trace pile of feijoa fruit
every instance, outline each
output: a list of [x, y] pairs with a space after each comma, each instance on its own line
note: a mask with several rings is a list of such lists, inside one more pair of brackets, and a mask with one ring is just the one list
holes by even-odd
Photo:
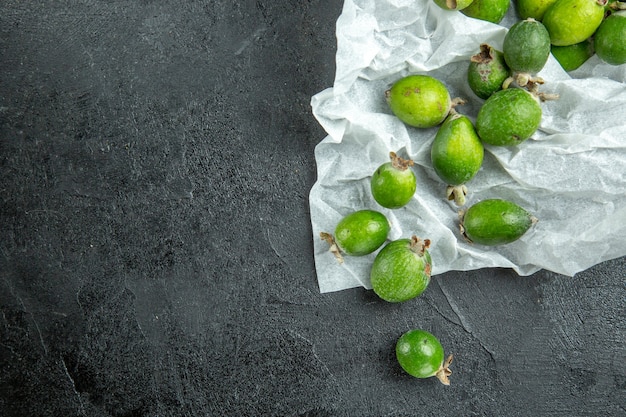
[[[573, 71], [595, 54], [603, 61], [612, 65], [621, 65], [626, 63], [626, 2], [615, 0], [514, 0], [515, 9], [521, 19], [533, 19], [543, 24], [550, 37], [549, 47], [553, 55], [566, 71]], [[467, 16], [499, 24], [507, 12], [510, 4], [508, 0], [441, 1], [437, 0], [437, 4], [446, 10], [458, 10]], [[525, 46], [520, 44], [520, 49]]]
[[[485, 43], [477, 45], [477, 52], [468, 60], [467, 83], [481, 103], [475, 122], [457, 109], [467, 101], [462, 98], [452, 98], [444, 82], [426, 74], [413, 74], [397, 79], [383, 94], [391, 113], [411, 129], [437, 128], [431, 149], [432, 168], [446, 188], [441, 195], [460, 207], [459, 238], [471, 244], [490, 246], [509, 244], [521, 238], [538, 220], [535, 216], [515, 202], [497, 198], [480, 201], [465, 209], [468, 185], [481, 168], [486, 146], [517, 147], [531, 137], [541, 125], [543, 102], [559, 98], [541, 91], [544, 80], [537, 75], [545, 66], [551, 53], [567, 72], [577, 68], [595, 53], [609, 65], [626, 64], [626, 3], [608, 0], [514, 0], [516, 11], [521, 18], [505, 33], [502, 52]], [[430, 283], [432, 267], [429, 239], [412, 236], [389, 241], [390, 223], [382, 212], [371, 207], [347, 214], [337, 225], [333, 233], [321, 232], [321, 238], [327, 241], [338, 262], [344, 262], [344, 257], [369, 255], [377, 251], [370, 272], [371, 288], [379, 298], [392, 303], [406, 302], [422, 294]], [[408, 374], [420, 378], [436, 377], [444, 384], [449, 384], [451, 356], [444, 360], [444, 351], [436, 337], [425, 330], [413, 329], [402, 335], [396, 343], [396, 356], [400, 365]], [[373, 199], [382, 207], [389, 210], [400, 209], [411, 201], [418, 187], [412, 161], [390, 151], [389, 161], [379, 166], [371, 175], [370, 188]], [[459, 11], [469, 17], [499, 23], [510, 8], [510, 0], [433, 0], [441, 9]]]

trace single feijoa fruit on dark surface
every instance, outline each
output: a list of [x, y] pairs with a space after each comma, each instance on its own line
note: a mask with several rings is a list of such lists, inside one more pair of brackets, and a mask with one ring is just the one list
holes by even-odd
[[416, 188], [416, 176], [410, 168], [414, 161], [401, 158], [391, 151], [390, 156], [390, 161], [379, 166], [373, 174], [371, 180], [371, 191], [374, 198], [380, 205], [386, 208], [394, 209], [403, 207], [413, 198]]
[[501, 199], [488, 199], [475, 204], [463, 213], [460, 225], [461, 232], [468, 242], [491, 246], [505, 244], [513, 242], [517, 240], [525, 234], [537, 220], [533, 215], [515, 203]]
[[556, 0], [515, 0], [515, 6], [517, 11], [519, 15], [522, 19], [533, 18], [536, 20], [541, 21], [546, 11], [550, 6], [556, 2]]
[[561, 46], [552, 45], [551, 50], [552, 54], [566, 72], [572, 71], [578, 68], [588, 60], [594, 53], [594, 48], [591, 39], [587, 39], [582, 42], [573, 45]]
[[373, 290], [383, 300], [394, 303], [407, 301], [420, 295], [429, 285], [432, 268], [432, 261], [428, 248], [431, 242], [427, 239], [422, 240], [414, 236], [410, 239], [401, 239], [393, 241], [385, 245], [377, 255], [373, 263], [370, 275]]
[[599, 58], [605, 62], [612, 65], [621, 65], [626, 63], [626, 11], [622, 11], [612, 12], [600, 25], [594, 35], [594, 39], [595, 51]]
[[390, 226], [388, 220], [385, 215], [377, 211], [365, 209], [353, 212], [341, 219], [337, 225], [334, 232], [334, 236], [325, 232], [320, 233], [320, 237], [329, 243], [331, 252], [333, 252], [339, 261], [344, 262], [341, 253], [352, 256], [363, 256], [374, 252], [384, 244], [390, 231]]
[[501, 90], [504, 82], [511, 74], [510, 70], [504, 59], [504, 54], [487, 44], [480, 44], [480, 52], [471, 57], [468, 69], [468, 84], [474, 93], [482, 99], [486, 99], [495, 92]]
[[511, 71], [532, 74], [536, 74], [544, 67], [548, 59], [550, 52], [550, 35], [542, 23], [534, 19], [530, 18], [525, 20], [515, 23], [509, 30], [505, 36], [503, 44], [503, 50], [504, 58]]
[[494, 146], [511, 146], [520, 144], [529, 138], [538, 128], [541, 122], [542, 110], [538, 98], [528, 91], [521, 88], [510, 88], [496, 92], [487, 99], [478, 112], [476, 123], [476, 131], [483, 142]]
[[439, 340], [432, 333], [419, 329], [413, 329], [403, 334], [396, 343], [396, 358], [402, 369], [410, 375], [417, 378], [429, 378], [435, 376], [445, 385], [450, 385], [449, 377], [452, 373], [449, 368], [453, 357], [451, 354], [444, 362], [444, 350]]
[[386, 99], [393, 113], [401, 120], [408, 125], [420, 128], [426, 128], [435, 126], [441, 123], [449, 113], [452, 103], [449, 92], [444, 84], [436, 78], [426, 75], [410, 75], [395, 82], [391, 88], [385, 92]]
[[441, 179], [448, 184], [448, 198], [453, 199], [458, 206], [465, 205], [465, 196], [468, 190], [464, 185], [476, 175], [482, 165], [484, 154], [484, 147], [474, 128], [470, 119], [454, 111], [439, 128], [431, 148], [431, 159], [434, 170]]
[[452, 11], [461, 10], [469, 6], [472, 2], [472, 0], [433, 0], [437, 5], [443, 9]]
[[542, 21], [549, 33], [550, 38], [552, 45], [563, 46], [572, 45], [583, 41], [591, 37], [601, 24], [604, 18], [607, 0], [557, 0], [553, 5], [548, 8], [543, 17]]
[[470, 5], [461, 10], [462, 13], [469, 17], [494, 23], [498, 23], [505, 17], [510, 5], [510, 0], [473, 0]]

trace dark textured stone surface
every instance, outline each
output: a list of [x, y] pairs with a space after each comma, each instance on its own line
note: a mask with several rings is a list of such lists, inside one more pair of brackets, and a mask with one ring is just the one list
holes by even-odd
[[[0, 372], [0, 416], [432, 416], [565, 416], [626, 415], [626, 257], [603, 263], [571, 279], [545, 272], [522, 278], [505, 269], [438, 275], [423, 297], [401, 305], [388, 305], [363, 288], [319, 295], [312, 256], [312, 243], [307, 198], [315, 177], [314, 147], [325, 135], [310, 113], [310, 96], [333, 84], [336, 22], [342, 2], [320, 0], [298, 1], [128, 1], [64, 0], [45, 2], [6, 0], [0, 3]], [[394, 361], [393, 346], [400, 333], [417, 326], [437, 333], [447, 352], [455, 354], [451, 387], [406, 376]]]

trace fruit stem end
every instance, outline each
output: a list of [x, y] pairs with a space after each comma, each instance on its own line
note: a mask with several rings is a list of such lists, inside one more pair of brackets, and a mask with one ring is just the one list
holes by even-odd
[[456, 108], [457, 106], [466, 104], [466, 100], [460, 97], [456, 97], [451, 100], [451, 102], [449, 114], [454, 115], [452, 114], [457, 114]]
[[333, 236], [329, 233], [325, 232], [321, 232], [320, 234], [320, 238], [325, 241], [329, 244], [329, 250], [335, 257], [341, 265], [344, 261], [343, 256], [342, 256]]
[[425, 250], [429, 248], [431, 243], [430, 239], [425, 239], [423, 240], [418, 237], [414, 235], [411, 237], [410, 250], [412, 251], [418, 255], [423, 257]]
[[447, 386], [451, 385], [450, 384], [449, 376], [453, 373], [452, 372], [449, 368], [450, 364], [451, 364], [453, 359], [453, 355], [449, 355], [445, 362], [441, 365], [440, 369], [437, 371], [435, 375], [439, 381], [443, 384]]
[[410, 159], [404, 159], [400, 157], [394, 152], [390, 152], [389, 156], [393, 167], [402, 171], [403, 171], [414, 165], [414, 161]]
[[466, 197], [468, 193], [468, 189], [463, 183], [462, 185], [452, 186], [448, 186], [446, 192], [448, 200], [453, 200], [457, 206], [461, 206], [465, 205], [466, 201]]
[[542, 102], [549, 101], [558, 100], [559, 98], [559, 94], [555, 93], [538, 93], [537, 95]]
[[494, 51], [493, 47], [488, 44], [484, 43], [480, 45], [480, 52], [470, 57], [470, 61], [475, 63], [479, 63], [486, 64], [492, 61], [494, 58], [493, 50]]
[[461, 210], [459, 213], [459, 229], [460, 233], [463, 237], [466, 242], [472, 244], [473, 242], [466, 234], [463, 222], [465, 214], [465, 210]]

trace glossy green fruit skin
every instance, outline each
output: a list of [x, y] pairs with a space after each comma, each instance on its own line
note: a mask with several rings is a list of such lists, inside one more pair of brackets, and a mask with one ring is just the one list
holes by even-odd
[[473, 0], [471, 4], [465, 8], [460, 12], [469, 17], [494, 23], [500, 23], [508, 11], [510, 4], [510, 0]]
[[472, 179], [479, 170], [482, 164], [484, 155], [484, 147], [474, 128], [470, 119], [463, 115], [456, 113], [447, 118], [439, 129], [433, 142], [431, 150], [431, 159], [434, 170], [443, 181], [450, 185], [461, 185]]
[[563, 46], [559, 46], [553, 45], [551, 49], [551, 53], [563, 68], [567, 72], [572, 71], [578, 68], [588, 60], [593, 55], [594, 51], [593, 45], [590, 39], [588, 39], [582, 42], [573, 45]]
[[471, 206], [464, 214], [461, 222], [465, 237], [474, 243], [490, 246], [506, 244], [516, 241], [527, 232], [536, 220], [531, 214], [517, 204], [506, 200], [498, 199], [492, 199], [488, 200], [484, 200]]
[[375, 251], [384, 244], [387, 238], [390, 228], [388, 220], [382, 213], [372, 210], [358, 210], [344, 217], [337, 225], [335, 229], [335, 241], [341, 251], [348, 255], [355, 256], [361, 256], [369, 254]]
[[472, 3], [472, 0], [434, 0], [435, 3], [440, 7], [445, 10], [454, 11], [462, 10], [467, 7]]
[[504, 59], [503, 53], [486, 44], [482, 44], [480, 53], [473, 56], [469, 63], [467, 78], [468, 84], [474, 93], [479, 97], [483, 99], [487, 99], [495, 92], [501, 90], [503, 82], [512, 74]]
[[451, 106], [451, 97], [445, 85], [440, 81], [433, 77], [425, 75], [410, 75], [397, 81], [386, 94], [387, 101], [393, 113], [401, 120], [408, 125], [420, 128], [426, 128], [433, 127], [441, 123], [449, 113]]
[[428, 378], [434, 376], [441, 367], [444, 360], [444, 350], [438, 339], [430, 333], [424, 330], [418, 329], [414, 329], [403, 334], [398, 340], [395, 347], [397, 360], [404, 371], [416, 378]]
[[411, 250], [411, 239], [400, 239], [388, 243], [377, 255], [372, 266], [370, 277], [373, 290], [383, 300], [394, 303], [407, 301], [420, 295], [429, 286], [432, 263], [430, 253], [426, 250], [420, 255]]
[[597, 30], [594, 35], [594, 42], [596, 53], [600, 59], [609, 64], [614, 65], [621, 65], [626, 63], [626, 11], [614, 12], [603, 21]]
[[379, 166], [372, 176], [370, 188], [373, 196], [377, 203], [386, 208], [395, 209], [405, 206], [414, 196], [416, 189], [416, 176], [410, 168], [402, 170], [395, 167], [390, 161]]
[[595, 0], [557, 0], [545, 13], [542, 21], [549, 33], [552, 45], [563, 46], [572, 45], [583, 41], [592, 36], [601, 23], [604, 17], [605, 8]]
[[536, 20], [541, 21], [544, 15], [548, 8], [552, 6], [557, 0], [516, 0], [515, 3], [516, 9], [519, 15], [522, 19], [533, 18]]
[[550, 52], [550, 35], [542, 23], [533, 19], [527, 19], [516, 23], [511, 27], [505, 36], [503, 44], [503, 52], [505, 61], [512, 71], [526, 73], [534, 74], [540, 71], [545, 65], [548, 59]]
[[539, 127], [542, 115], [542, 110], [538, 101], [528, 92], [520, 88], [509, 88], [497, 92], [487, 99], [479, 111], [476, 120], [476, 129], [479, 136], [484, 143], [496, 146], [512, 146], [520, 144], [529, 138]]

